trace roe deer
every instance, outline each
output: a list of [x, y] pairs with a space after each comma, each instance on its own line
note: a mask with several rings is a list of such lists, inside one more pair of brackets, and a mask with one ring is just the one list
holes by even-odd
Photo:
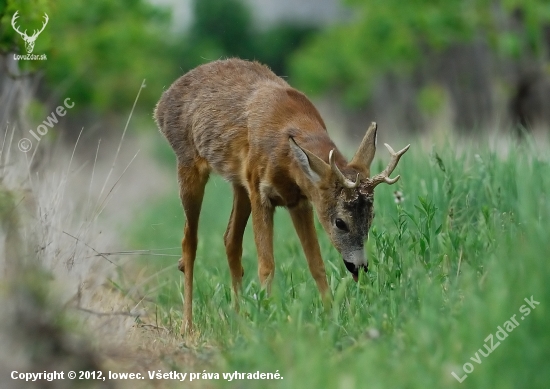
[[289, 211], [307, 260], [310, 271], [323, 297], [330, 299], [325, 269], [316, 235], [312, 206], [335, 248], [341, 253], [346, 267], [357, 282], [359, 269], [368, 270], [363, 247], [374, 216], [373, 205], [374, 188], [381, 183], [394, 184], [400, 177], [389, 178], [400, 158], [408, 149], [410, 145], [397, 152], [386, 144], [392, 159], [383, 172], [370, 177], [370, 165], [375, 155], [377, 126], [372, 122], [351, 163], [347, 162], [329, 137], [321, 116], [305, 95], [293, 88], [264, 65], [238, 59], [227, 59], [201, 65], [176, 80], [162, 96], [156, 107], [154, 115], [161, 132], [167, 138], [177, 157], [179, 189], [186, 220], [179, 270], [184, 273], [184, 321], [181, 332], [192, 329], [192, 305], [193, 271], [197, 245], [197, 230], [204, 189], [211, 171], [218, 173], [232, 184], [234, 195], [232, 211], [224, 239], [234, 293], [238, 295], [244, 271], [241, 264], [243, 232], [251, 213], [259, 265], [258, 270], [260, 282], [269, 291], [274, 272], [273, 243], [273, 215], [275, 206], [285, 206]]

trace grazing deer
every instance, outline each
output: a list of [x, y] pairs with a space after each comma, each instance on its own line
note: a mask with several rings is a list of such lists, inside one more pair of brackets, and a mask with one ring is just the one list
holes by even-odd
[[241, 262], [243, 233], [251, 213], [258, 257], [260, 282], [269, 290], [274, 273], [273, 242], [273, 218], [275, 206], [287, 207], [304, 250], [310, 271], [323, 297], [330, 298], [325, 269], [316, 235], [312, 206], [335, 248], [341, 253], [346, 267], [357, 281], [360, 269], [368, 270], [363, 246], [374, 216], [373, 205], [374, 188], [381, 183], [394, 184], [400, 177], [388, 178], [409, 146], [397, 152], [386, 144], [392, 159], [382, 173], [370, 177], [370, 166], [375, 154], [377, 126], [372, 122], [352, 161], [348, 163], [328, 136], [324, 122], [313, 104], [302, 94], [261, 64], [237, 59], [228, 59], [201, 65], [182, 76], [163, 94], [156, 107], [154, 115], [161, 132], [167, 138], [177, 157], [179, 188], [186, 219], [179, 270], [185, 275], [183, 332], [192, 328], [192, 297], [193, 271], [197, 246], [197, 231], [204, 189], [211, 171], [218, 173], [232, 184], [234, 194], [232, 211], [224, 239], [234, 292], [238, 295], [244, 271]]

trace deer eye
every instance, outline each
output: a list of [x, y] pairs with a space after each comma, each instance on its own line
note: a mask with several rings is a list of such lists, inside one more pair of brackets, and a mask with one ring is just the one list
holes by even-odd
[[337, 228], [343, 231], [349, 232], [348, 226], [346, 224], [342, 219], [338, 218], [335, 220], [335, 224]]

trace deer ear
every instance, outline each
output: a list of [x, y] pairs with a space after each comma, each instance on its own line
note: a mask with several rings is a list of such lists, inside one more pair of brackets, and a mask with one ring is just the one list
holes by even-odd
[[323, 177], [330, 173], [330, 166], [321, 159], [309, 151], [300, 147], [291, 136], [289, 139], [289, 144], [291, 152], [299, 166], [308, 179], [314, 183], [317, 183], [321, 181]]
[[372, 122], [367, 131], [356, 153], [350, 163], [350, 165], [361, 171], [366, 172], [367, 176], [370, 176], [370, 166], [372, 162], [375, 155], [376, 150], [377, 136], [377, 124], [374, 122]]

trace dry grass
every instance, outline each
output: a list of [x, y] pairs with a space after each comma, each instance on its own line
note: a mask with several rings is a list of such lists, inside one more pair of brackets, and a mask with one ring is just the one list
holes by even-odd
[[[77, 144], [74, 150], [67, 150], [60, 145], [50, 147], [42, 145], [40, 160], [17, 150], [17, 138], [12, 128], [6, 127], [3, 135], [0, 159], [0, 283], [0, 345], [0, 375], [7, 378], [12, 370], [32, 372], [60, 370], [104, 370], [137, 372], [163, 368], [168, 371], [177, 364], [189, 364], [193, 357], [182, 346], [178, 337], [152, 325], [143, 325], [147, 317], [140, 304], [119, 288], [117, 281], [122, 273], [130, 279], [135, 272], [134, 256], [116, 256], [108, 253], [124, 250], [118, 231], [131, 222], [132, 215], [168, 180], [143, 153], [138, 155], [140, 140], [127, 139], [121, 149], [115, 145], [99, 145], [91, 160], [82, 159], [79, 149], [90, 145]], [[71, 381], [56, 381], [49, 383], [43, 381], [36, 385], [43, 387], [75, 387]], [[8, 388], [29, 387], [28, 382], [7, 381]], [[114, 387], [135, 387], [132, 382], [114, 381], [108, 384]], [[162, 386], [171, 382], [158, 382]]]

